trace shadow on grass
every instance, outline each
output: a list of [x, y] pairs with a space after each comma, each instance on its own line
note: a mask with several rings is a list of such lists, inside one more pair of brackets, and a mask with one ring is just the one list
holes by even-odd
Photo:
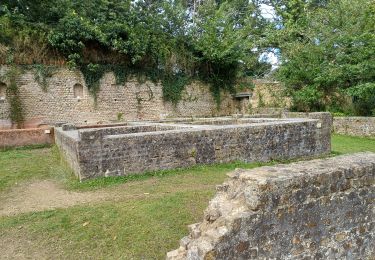
[[105, 177], [101, 177], [81, 182], [77, 180], [71, 180], [66, 183], [68, 189], [79, 190], [89, 190], [102, 188], [134, 181], [141, 181], [146, 180], [152, 178], [161, 178], [179, 175], [190, 174], [195, 175], [207, 173], [218, 172], [228, 172], [233, 170], [237, 168], [250, 169], [263, 166], [272, 165], [279, 163], [275, 161], [262, 163], [260, 162], [249, 163], [241, 162], [237, 161], [232, 163], [222, 163], [207, 165], [198, 165], [186, 168], [182, 168], [170, 170], [164, 170], [147, 172], [140, 174], [131, 175], [127, 176]]
[[15, 151], [22, 151], [38, 149], [50, 148], [54, 146], [55, 145], [49, 144], [36, 144], [32, 145], [28, 145], [19, 147], [0, 147], [0, 152]]

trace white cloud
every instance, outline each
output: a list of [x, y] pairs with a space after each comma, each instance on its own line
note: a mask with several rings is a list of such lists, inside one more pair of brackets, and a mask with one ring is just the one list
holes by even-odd
[[272, 66], [272, 70], [278, 68], [280, 63], [280, 61], [276, 54], [274, 52], [270, 51], [268, 52], [264, 52], [260, 55], [259, 59], [260, 61], [264, 61], [271, 64]]
[[261, 4], [260, 6], [261, 14], [264, 18], [273, 20], [276, 16], [276, 13], [273, 7], [265, 4]]

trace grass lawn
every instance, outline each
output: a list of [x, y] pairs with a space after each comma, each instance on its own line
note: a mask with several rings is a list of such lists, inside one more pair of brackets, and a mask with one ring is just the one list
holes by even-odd
[[[100, 179], [83, 183], [76, 181], [68, 169], [61, 162], [55, 147], [36, 149], [15, 149], [0, 152], [0, 194], [2, 199], [11, 194], [11, 188], [20, 184], [46, 179], [55, 181], [68, 190], [94, 193], [99, 192], [117, 195], [112, 199], [53, 210], [0, 217], [0, 252], [6, 257], [56, 258], [135, 259], [164, 259], [167, 251], [177, 248], [179, 239], [188, 233], [186, 225], [201, 221], [204, 210], [215, 191], [215, 185], [222, 183], [227, 173], [235, 168], [253, 168], [262, 165], [255, 163], [250, 164], [238, 163], [194, 167], [189, 169], [159, 172], [137, 177]], [[335, 135], [332, 139], [333, 155], [363, 151], [375, 151], [375, 139], [370, 139]]]
[[375, 138], [365, 138], [348, 136], [340, 135], [333, 135], [332, 138], [332, 152], [335, 153], [339, 154], [352, 153], [366, 151], [375, 152]]

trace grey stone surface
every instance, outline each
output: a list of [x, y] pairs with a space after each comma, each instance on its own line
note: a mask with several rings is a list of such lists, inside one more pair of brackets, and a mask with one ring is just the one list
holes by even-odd
[[326, 159], [322, 159], [248, 170], [239, 169], [231, 173], [228, 181], [217, 187], [217, 192], [205, 212], [203, 222], [189, 226], [190, 234], [182, 239], [180, 248], [167, 254], [167, 260], [188, 259], [310, 259], [375, 259], [375, 153], [359, 153]]
[[[239, 118], [234, 122], [232, 118], [197, 119], [193, 122], [173, 124], [172, 122], [156, 123], [133, 123], [123, 126], [83, 129], [64, 131], [60, 128], [56, 128], [55, 135], [56, 143], [60, 148], [74, 171], [81, 180], [98, 177], [121, 176], [159, 170], [186, 167], [198, 164], [207, 164], [240, 161], [249, 162], [282, 159], [291, 159], [324, 155], [330, 153], [330, 131], [325, 128], [330, 129], [331, 122], [325, 118], [330, 118], [330, 114], [321, 113], [319, 119], [263, 119]], [[207, 126], [201, 123], [206, 120]], [[225, 124], [226, 119], [231, 125]]]
[[333, 131], [336, 133], [340, 134], [357, 136], [370, 137], [375, 137], [375, 117], [335, 117], [333, 121]]
[[66, 123], [68, 124], [63, 124], [61, 127], [63, 131], [75, 130], [77, 129], [76, 125], [72, 124], [70, 124]]

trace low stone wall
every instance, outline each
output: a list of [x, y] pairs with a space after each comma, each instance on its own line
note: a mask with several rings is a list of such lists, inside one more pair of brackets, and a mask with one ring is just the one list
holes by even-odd
[[[198, 164], [207, 164], [240, 161], [249, 162], [282, 159], [291, 159], [329, 154], [331, 146], [330, 139], [330, 132], [325, 132], [324, 120], [318, 119], [256, 119], [242, 118], [233, 123], [229, 117], [221, 120], [216, 118], [207, 120], [207, 125], [202, 124], [202, 119], [196, 119], [197, 125], [192, 122], [188, 124], [158, 123], [133, 123], [139, 126], [117, 126], [113, 128], [82, 129], [65, 131], [61, 128], [56, 128], [56, 143], [64, 153], [68, 161], [81, 180], [98, 177], [119, 176], [142, 173], [148, 171], [179, 168], [192, 166]], [[226, 119], [233, 124], [227, 125], [223, 124]], [[211, 124], [216, 121], [217, 125]]]
[[336, 133], [340, 134], [356, 136], [371, 137], [375, 137], [375, 117], [335, 117], [333, 121], [333, 131]]
[[33, 129], [20, 129], [4, 130], [0, 130], [0, 148], [13, 147], [23, 146], [27, 145], [46, 144], [52, 144], [54, 141], [53, 132], [53, 128], [35, 128]]
[[319, 132], [317, 132], [317, 138], [321, 140], [326, 140], [326, 136], [330, 136], [331, 135], [332, 127], [332, 116], [330, 113], [326, 112], [313, 112], [309, 113], [289, 112], [286, 111], [281, 114], [281, 118], [304, 118], [317, 119], [319, 123], [318, 122], [318, 126], [321, 128]]
[[167, 253], [167, 260], [188, 259], [341, 259], [375, 259], [375, 205], [374, 201], [375, 187], [375, 153], [360, 153], [332, 158], [247, 170], [236, 170], [230, 174], [230, 180], [217, 187], [217, 193], [204, 213], [204, 221], [190, 226], [191, 234], [180, 241], [180, 249]]

